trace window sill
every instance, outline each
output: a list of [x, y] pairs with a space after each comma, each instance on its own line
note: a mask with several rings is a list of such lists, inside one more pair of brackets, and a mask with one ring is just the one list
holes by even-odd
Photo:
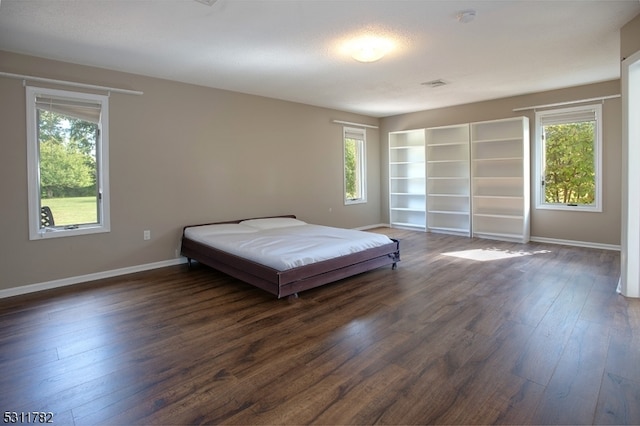
[[573, 205], [559, 204], [555, 205], [547, 204], [540, 204], [536, 206], [536, 209], [543, 210], [567, 211], [578, 212], [582, 212], [601, 213], [603, 209], [599, 206], [589, 206]]
[[110, 228], [107, 226], [99, 225], [80, 226], [72, 229], [66, 229], [62, 227], [46, 228], [43, 230], [39, 229], [35, 232], [30, 232], [30, 240], [37, 240], [55, 238], [68, 237], [101, 233], [106, 233], [110, 232]]
[[367, 203], [367, 200], [365, 199], [358, 199], [354, 200], [345, 200], [344, 204], [346, 205], [363, 204]]

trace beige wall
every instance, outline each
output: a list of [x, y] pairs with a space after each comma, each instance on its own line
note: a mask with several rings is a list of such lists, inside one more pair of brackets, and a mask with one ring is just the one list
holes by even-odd
[[[174, 259], [182, 226], [186, 224], [272, 214], [293, 213], [305, 221], [351, 228], [388, 221], [388, 132], [525, 115], [533, 122], [533, 111], [513, 113], [516, 108], [620, 93], [619, 80], [603, 83], [377, 119], [354, 114], [112, 71], [75, 65], [0, 51], [0, 71], [144, 91], [144, 96], [112, 94], [110, 102], [111, 203], [112, 227], [111, 233], [34, 241], [28, 241], [26, 170], [25, 96], [21, 81], [0, 77], [0, 168], [2, 175], [0, 182], [0, 233], [3, 242], [0, 254], [0, 290], [166, 260]], [[555, 212], [532, 209], [532, 236], [616, 245], [620, 243], [620, 211], [621, 101], [617, 99], [604, 102], [604, 213]], [[342, 157], [341, 126], [330, 123], [334, 119], [382, 125], [380, 131], [367, 129], [368, 204], [344, 207], [342, 199]], [[640, 50], [640, 14], [621, 29], [621, 58]], [[143, 242], [142, 230], [151, 229], [153, 239]]]
[[[602, 213], [539, 210], [535, 208], [532, 187], [531, 235], [535, 237], [611, 245], [620, 245], [620, 234], [621, 196], [620, 192], [621, 144], [621, 100], [617, 98], [603, 102], [603, 190], [604, 196]], [[392, 131], [432, 127], [520, 116], [528, 116], [531, 124], [531, 168], [533, 172], [535, 156], [533, 136], [534, 132], [535, 114], [533, 110], [515, 112], [511, 111], [516, 108], [620, 94], [620, 81], [616, 80], [603, 83], [501, 99], [413, 113], [384, 118], [381, 123], [382, 168], [381, 173], [385, 182], [388, 176], [386, 165], [388, 160], [388, 133]], [[382, 186], [382, 214], [383, 220], [388, 221], [388, 187]]]
[[[380, 223], [379, 135], [377, 130], [367, 129], [368, 203], [349, 206], [343, 205], [342, 126], [330, 122], [335, 119], [378, 125], [378, 119], [310, 106], [25, 56], [0, 51], [0, 71], [144, 91], [142, 96], [112, 94], [110, 98], [111, 233], [33, 241], [28, 240], [25, 108], [25, 91], [20, 80], [0, 77], [0, 171], [1, 217], [0, 290], [26, 285], [167, 260], [174, 259], [182, 226], [189, 224], [276, 214], [294, 214], [308, 222], [351, 228]], [[142, 232], [151, 229], [152, 240], [144, 241]]]
[[621, 40], [620, 46], [621, 52], [621, 60], [640, 50], [640, 15], [637, 16], [631, 20], [621, 28], [620, 34]]

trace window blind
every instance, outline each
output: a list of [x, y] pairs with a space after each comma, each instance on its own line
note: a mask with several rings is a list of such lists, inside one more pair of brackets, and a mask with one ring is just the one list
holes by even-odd
[[597, 117], [595, 108], [593, 109], [585, 109], [572, 111], [560, 112], [550, 111], [548, 115], [543, 112], [540, 113], [540, 124], [543, 126], [569, 123], [584, 122], [591, 122], [596, 121], [596, 117]]
[[100, 120], [102, 105], [99, 103], [89, 101], [73, 100], [49, 96], [36, 96], [36, 109], [43, 110], [98, 124]]
[[364, 140], [364, 130], [352, 129], [344, 129], [344, 137], [345, 139], [349, 139]]

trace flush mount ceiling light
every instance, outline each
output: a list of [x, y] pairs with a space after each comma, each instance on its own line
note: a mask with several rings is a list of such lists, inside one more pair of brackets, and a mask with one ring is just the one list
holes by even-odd
[[345, 45], [345, 50], [349, 52], [350, 56], [357, 61], [366, 63], [378, 61], [388, 53], [394, 49], [395, 45], [391, 39], [387, 37], [376, 35], [365, 35], [350, 40]]
[[456, 17], [459, 23], [468, 23], [474, 20], [476, 16], [476, 11], [472, 9], [467, 9], [469, 10], [464, 10], [457, 12]]

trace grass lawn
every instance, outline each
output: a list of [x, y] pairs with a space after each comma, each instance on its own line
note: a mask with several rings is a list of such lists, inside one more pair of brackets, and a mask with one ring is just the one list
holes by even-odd
[[41, 206], [49, 206], [52, 212], [54, 220], [56, 226], [63, 226], [79, 224], [93, 223], [97, 223], [97, 207], [96, 196], [91, 197], [50, 198], [42, 199]]

